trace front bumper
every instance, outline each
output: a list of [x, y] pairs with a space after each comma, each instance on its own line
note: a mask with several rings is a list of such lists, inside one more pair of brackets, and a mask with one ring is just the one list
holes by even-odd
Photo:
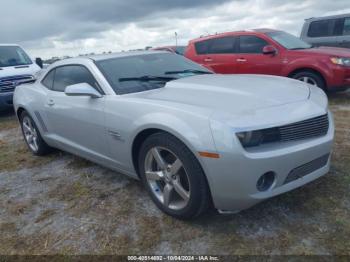
[[334, 67], [328, 81], [328, 86], [327, 90], [331, 92], [345, 91], [346, 90], [350, 87], [350, 68], [348, 67], [341, 66], [337, 65], [334, 65]]
[[[314, 180], [324, 175], [329, 171], [330, 165], [330, 159], [326, 160], [325, 164], [302, 177], [293, 181], [286, 183], [287, 176], [295, 169], [315, 160], [331, 153], [334, 135], [334, 125], [330, 112], [329, 114], [330, 125], [327, 135], [322, 137], [299, 141], [262, 146], [257, 150], [246, 150], [241, 147], [241, 150], [236, 150], [220, 152], [220, 159], [206, 159], [205, 168], [214, 204], [216, 208], [224, 212], [228, 211], [235, 212], [251, 207], [261, 201], [297, 188]], [[258, 191], [256, 185], [260, 177], [267, 172], [275, 172], [275, 181], [273, 185], [269, 190], [262, 192]], [[235, 147], [240, 146], [236, 144]]]
[[0, 111], [8, 110], [13, 108], [13, 92], [9, 92], [5, 93], [0, 93]]

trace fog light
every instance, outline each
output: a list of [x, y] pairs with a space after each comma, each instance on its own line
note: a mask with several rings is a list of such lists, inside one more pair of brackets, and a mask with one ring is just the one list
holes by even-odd
[[273, 172], [268, 172], [261, 176], [257, 182], [257, 189], [262, 192], [270, 189], [274, 183], [275, 179], [275, 173]]

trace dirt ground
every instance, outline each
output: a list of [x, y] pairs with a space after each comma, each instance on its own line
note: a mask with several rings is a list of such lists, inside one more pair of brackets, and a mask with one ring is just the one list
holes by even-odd
[[235, 215], [219, 215], [213, 212], [195, 221], [189, 222], [178, 221], [163, 214], [154, 206], [139, 182], [66, 153], [57, 152], [45, 157], [33, 157], [26, 148], [14, 116], [10, 114], [0, 116], [0, 254], [189, 254], [339, 254], [350, 254], [350, 93], [330, 94], [330, 105], [336, 121], [336, 138], [331, 170], [328, 175], [304, 187], [264, 202], [250, 209]]

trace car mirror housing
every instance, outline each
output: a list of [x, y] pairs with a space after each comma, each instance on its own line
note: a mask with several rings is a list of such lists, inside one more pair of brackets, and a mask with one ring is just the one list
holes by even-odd
[[266, 55], [275, 55], [277, 53], [277, 49], [273, 46], [272, 45], [268, 45], [264, 47], [263, 50], [263, 54]]
[[41, 68], [43, 68], [43, 60], [42, 59], [38, 57], [38, 58], [35, 59], [35, 63]]
[[68, 96], [88, 96], [92, 98], [101, 98], [102, 96], [98, 91], [89, 84], [87, 83], [78, 83], [80, 84], [76, 84], [68, 86], [67, 86], [65, 90], [65, 94]]

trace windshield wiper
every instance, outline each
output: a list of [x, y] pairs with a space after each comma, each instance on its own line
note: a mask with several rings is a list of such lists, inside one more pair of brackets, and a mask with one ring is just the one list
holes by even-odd
[[177, 71], [171, 71], [165, 72], [166, 75], [171, 74], [178, 74], [187, 73], [202, 74], [213, 74], [212, 72], [208, 71], [201, 70], [189, 69], [185, 69], [187, 70]]
[[145, 75], [147, 76], [135, 77], [123, 78], [119, 78], [119, 82], [134, 81], [146, 81], [144, 82], [153, 81], [163, 81], [165, 82], [177, 79], [178, 78], [173, 77], [161, 76], [151, 76]]

